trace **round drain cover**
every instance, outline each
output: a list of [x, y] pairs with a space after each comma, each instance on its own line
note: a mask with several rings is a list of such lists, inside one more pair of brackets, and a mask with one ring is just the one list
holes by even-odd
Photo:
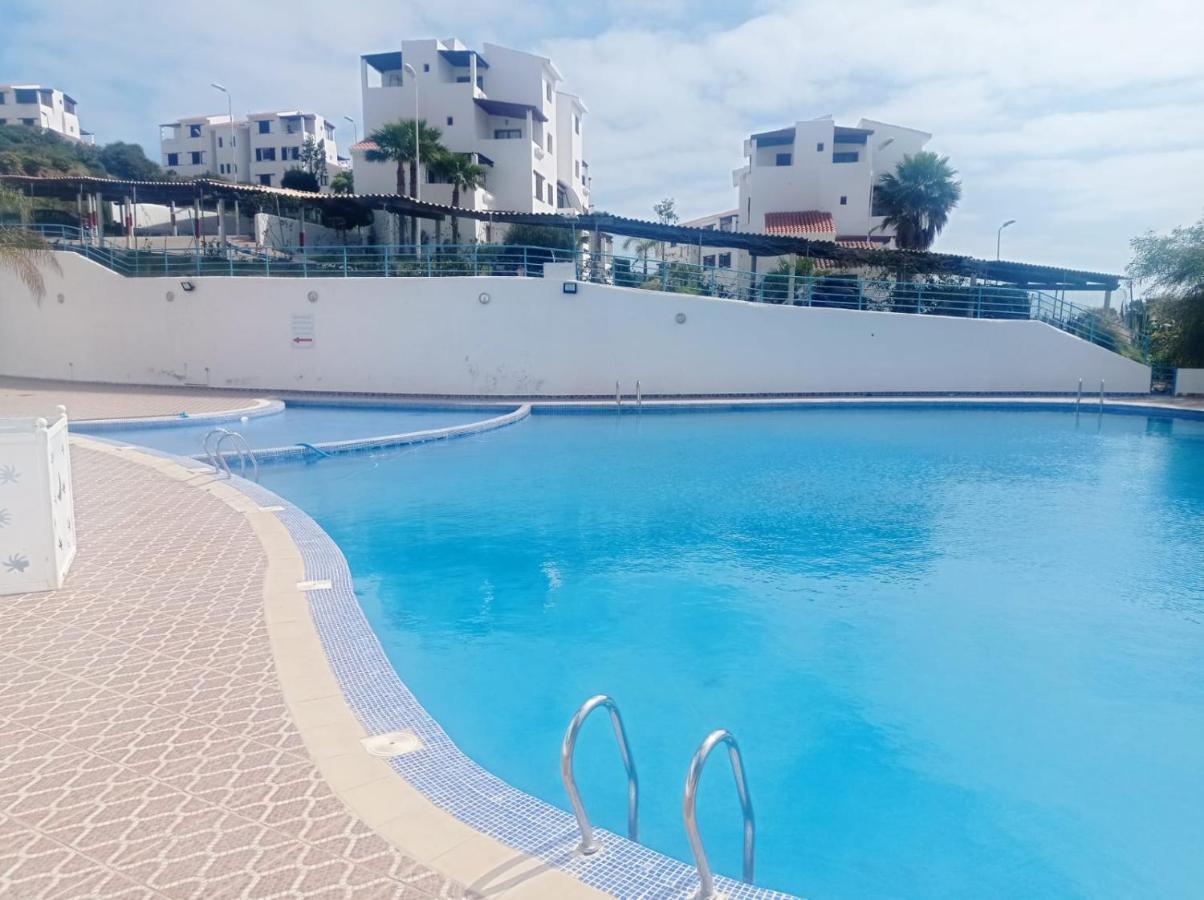
[[421, 739], [411, 731], [400, 731], [387, 733], [366, 738], [361, 742], [365, 749], [372, 755], [385, 758], [406, 754], [422, 749], [424, 745]]

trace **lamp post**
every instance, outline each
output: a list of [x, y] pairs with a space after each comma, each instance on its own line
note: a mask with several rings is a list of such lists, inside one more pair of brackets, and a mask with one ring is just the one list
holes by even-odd
[[345, 115], [343, 118], [347, 121], [352, 124], [353, 128], [353, 144], [358, 143], [358, 126], [355, 120], [351, 117]]
[[414, 132], [415, 171], [417, 175], [414, 186], [416, 200], [421, 200], [421, 183], [420, 170], [421, 166], [419, 134], [420, 128], [418, 82], [416, 71], [412, 65], [404, 62], [403, 69], [413, 78], [415, 111], [414, 122], [415, 126]]
[[232, 162], [231, 165], [231, 172], [235, 167], [232, 161], [235, 159], [234, 146], [235, 139], [234, 122], [232, 112], [232, 101], [231, 96], [227, 88], [217, 83], [211, 83], [211, 87], [223, 93], [227, 97], [230, 143], [229, 148]]
[[1006, 228], [1016, 223], [1015, 219], [1009, 219], [1001, 224], [997, 232], [997, 261], [1001, 260], [1001, 241], [1002, 231]]

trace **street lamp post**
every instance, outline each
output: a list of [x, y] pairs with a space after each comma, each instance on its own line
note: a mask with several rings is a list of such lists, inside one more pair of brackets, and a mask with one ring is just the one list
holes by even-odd
[[228, 112], [229, 136], [229, 148], [232, 162], [231, 165], [231, 172], [235, 168], [233, 162], [236, 157], [234, 149], [235, 137], [234, 122], [232, 112], [232, 98], [227, 88], [217, 83], [211, 83], [211, 86], [224, 94], [227, 98]]
[[404, 63], [403, 68], [413, 78], [415, 111], [414, 120], [414, 139], [415, 169], [416, 175], [414, 187], [415, 199], [421, 201], [421, 183], [420, 170], [421, 166], [419, 133], [420, 129], [418, 82], [416, 70], [410, 63]]
[[1001, 260], [1001, 236], [1004, 229], [1016, 223], [1015, 219], [1009, 219], [1001, 224], [997, 232], [997, 261]]
[[358, 143], [358, 126], [355, 120], [351, 117], [345, 115], [343, 118], [347, 121], [352, 124], [353, 128], [353, 144]]

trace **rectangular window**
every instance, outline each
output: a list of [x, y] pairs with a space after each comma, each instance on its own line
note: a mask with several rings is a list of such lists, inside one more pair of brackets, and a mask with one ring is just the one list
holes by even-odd
[[789, 152], [780, 152], [775, 155], [775, 165], [780, 167], [785, 166], [790, 166], [792, 163], [792, 154]]
[[446, 126], [453, 126], [454, 122], [454, 116], [446, 116]]
[[494, 134], [494, 139], [518, 139], [522, 137], [522, 133], [521, 129], [495, 129]]
[[190, 153], [191, 165], [203, 165], [203, 152], [194, 151]]
[[549, 153], [553, 152], [553, 139], [551, 134], [548, 134], [546, 137], [547, 150]]
[[702, 257], [702, 263], [704, 266], [713, 267], [715, 264], [716, 259], [714, 255], [707, 255]]
[[823, 152], [825, 147], [824, 143], [820, 142], [816, 144], [816, 152]]
[[542, 175], [538, 173], [534, 173], [535, 182], [534, 195], [537, 200], [542, 200], [543, 196], [543, 184], [544, 180]]
[[470, 83], [471, 79], [470, 75], [458, 75], [456, 78], [456, 83]]
[[580, 179], [580, 161], [575, 159], [574, 164], [574, 173], [576, 178]]
[[31, 118], [22, 118], [21, 121], [23, 125], [28, 126], [33, 126], [37, 123], [35, 119]]
[[18, 89], [14, 91], [15, 102], [18, 104], [29, 104], [38, 102], [38, 94], [37, 90], [27, 89]]
[[179, 153], [168, 153], [167, 156], [167, 165], [170, 167], [175, 167], [179, 165]]
[[271, 133], [271, 120], [260, 120], [258, 123], [258, 133], [263, 134], [267, 134]]
[[6, 93], [1, 91], [0, 92], [0, 105], [6, 105]]
[[731, 254], [728, 252], [719, 254], [718, 259], [718, 266], [724, 268], [731, 268]]
[[200, 138], [202, 135], [202, 126], [198, 124], [189, 125], [189, 138]]
[[839, 199], [839, 204], [843, 206], [847, 205], [847, 195], [841, 195]]
[[574, 125], [574, 132], [579, 135], [580, 133], [581, 120], [579, 116], [574, 115], [573, 119]]
[[276, 161], [276, 152], [274, 147], [267, 147], [265, 148], [256, 148], [256, 161], [260, 162], [267, 161]]
[[218, 146], [219, 148], [224, 146], [223, 140], [225, 140], [223, 138], [219, 136], [218, 141]]
[[550, 183], [546, 185], [546, 200], [548, 204], [553, 204], [553, 187]]
[[550, 102], [553, 100], [552, 87], [550, 83], [545, 83], [545, 93], [547, 101]]
[[834, 152], [832, 155], [832, 159], [833, 163], [856, 163], [859, 158], [858, 152], [852, 151], [848, 152]]
[[262, 174], [258, 176], [259, 184], [267, 186], [271, 186], [272, 182], [272, 174]]
[[423, 72], [425, 73], [429, 73], [430, 69], [430, 67], [429, 63], [424, 63], [423, 66]]

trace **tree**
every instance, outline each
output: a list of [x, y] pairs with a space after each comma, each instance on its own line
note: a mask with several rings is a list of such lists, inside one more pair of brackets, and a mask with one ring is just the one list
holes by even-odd
[[[672, 225], [677, 223], [679, 219], [675, 209], [675, 201], [672, 197], [667, 197], [658, 202], [653, 205], [653, 210], [658, 222], [663, 225]], [[660, 257], [662, 260], [666, 258], [664, 243], [663, 241], [659, 243], [660, 251]], [[647, 268], [647, 260], [645, 255], [645, 272]]]
[[[431, 169], [440, 180], [452, 186], [451, 207], [459, 208], [461, 191], [471, 191], [483, 186], [486, 173], [484, 167], [476, 163], [469, 154], [445, 152], [434, 159]], [[452, 243], [459, 245], [459, 217], [454, 215], [451, 219]]]
[[[27, 199], [18, 194], [0, 186], [0, 270], [12, 271], [26, 286], [35, 299], [40, 300], [45, 294], [45, 283], [41, 268], [42, 264], [58, 270], [58, 265], [49, 246], [39, 234], [25, 227], [29, 213], [29, 205]], [[16, 221], [4, 222], [5, 214], [16, 217]]]
[[652, 250], [660, 245], [659, 242], [653, 239], [643, 239], [635, 237], [629, 237], [622, 243], [625, 250], [634, 250], [636, 256], [642, 263], [643, 274], [646, 280], [648, 274], [648, 260]]
[[961, 197], [961, 183], [955, 180], [956, 172], [949, 164], [948, 157], [941, 157], [931, 152], [924, 151], [903, 157], [894, 172], [883, 175], [874, 188], [874, 214], [886, 216], [881, 227], [894, 229], [896, 247], [907, 250], [928, 250], [947, 223], [950, 212], [955, 208]]
[[343, 169], [336, 174], [331, 181], [331, 191], [335, 194], [354, 194], [354, 178], [352, 170], [348, 169]]
[[1149, 280], [1156, 294], [1149, 304], [1148, 327], [1150, 332], [1152, 356], [1156, 361], [1177, 366], [1204, 366], [1204, 218], [1194, 225], [1176, 228], [1168, 235], [1157, 235], [1151, 232], [1130, 241], [1135, 256], [1127, 269], [1135, 279]]
[[387, 124], [372, 132], [369, 138], [376, 146], [365, 151], [365, 158], [372, 162], [391, 162], [396, 164], [396, 194], [406, 196], [406, 165], [413, 157], [414, 148], [413, 131], [404, 120]]
[[[544, 262], [569, 261], [573, 259], [573, 253], [578, 250], [581, 238], [577, 230], [545, 226], [516, 224], [509, 227], [503, 239], [503, 245], [514, 250], [503, 250], [498, 258], [499, 269], [516, 271], [526, 265], [526, 274], [535, 277], [542, 276]], [[537, 248], [533, 250], [519, 250], [523, 248]]]
[[312, 173], [301, 168], [290, 168], [283, 175], [280, 186], [286, 189], [315, 193], [320, 191], [318, 178]]
[[163, 173], [159, 165], [147, 158], [141, 145], [117, 141], [103, 146], [99, 153], [99, 161], [106, 173], [115, 178], [130, 180], [155, 180], [161, 178]]
[[327, 181], [327, 165], [325, 145], [325, 140], [315, 141], [310, 135], [304, 139], [300, 154], [303, 169], [314, 177], [320, 186]]
[[348, 199], [331, 199], [321, 208], [321, 224], [326, 227], [341, 232], [344, 242], [346, 238], [346, 232], [352, 229], [360, 227], [366, 227], [372, 224], [374, 217], [373, 211], [362, 206], [359, 202]]
[[795, 257], [794, 264], [795, 282], [793, 296], [790, 295], [790, 278], [791, 264], [789, 259], [783, 257], [778, 260], [775, 270], [764, 277], [762, 287], [762, 296], [766, 303], [793, 303], [797, 298], [807, 296], [809, 284], [807, 279], [815, 273], [814, 261], [806, 257]]

